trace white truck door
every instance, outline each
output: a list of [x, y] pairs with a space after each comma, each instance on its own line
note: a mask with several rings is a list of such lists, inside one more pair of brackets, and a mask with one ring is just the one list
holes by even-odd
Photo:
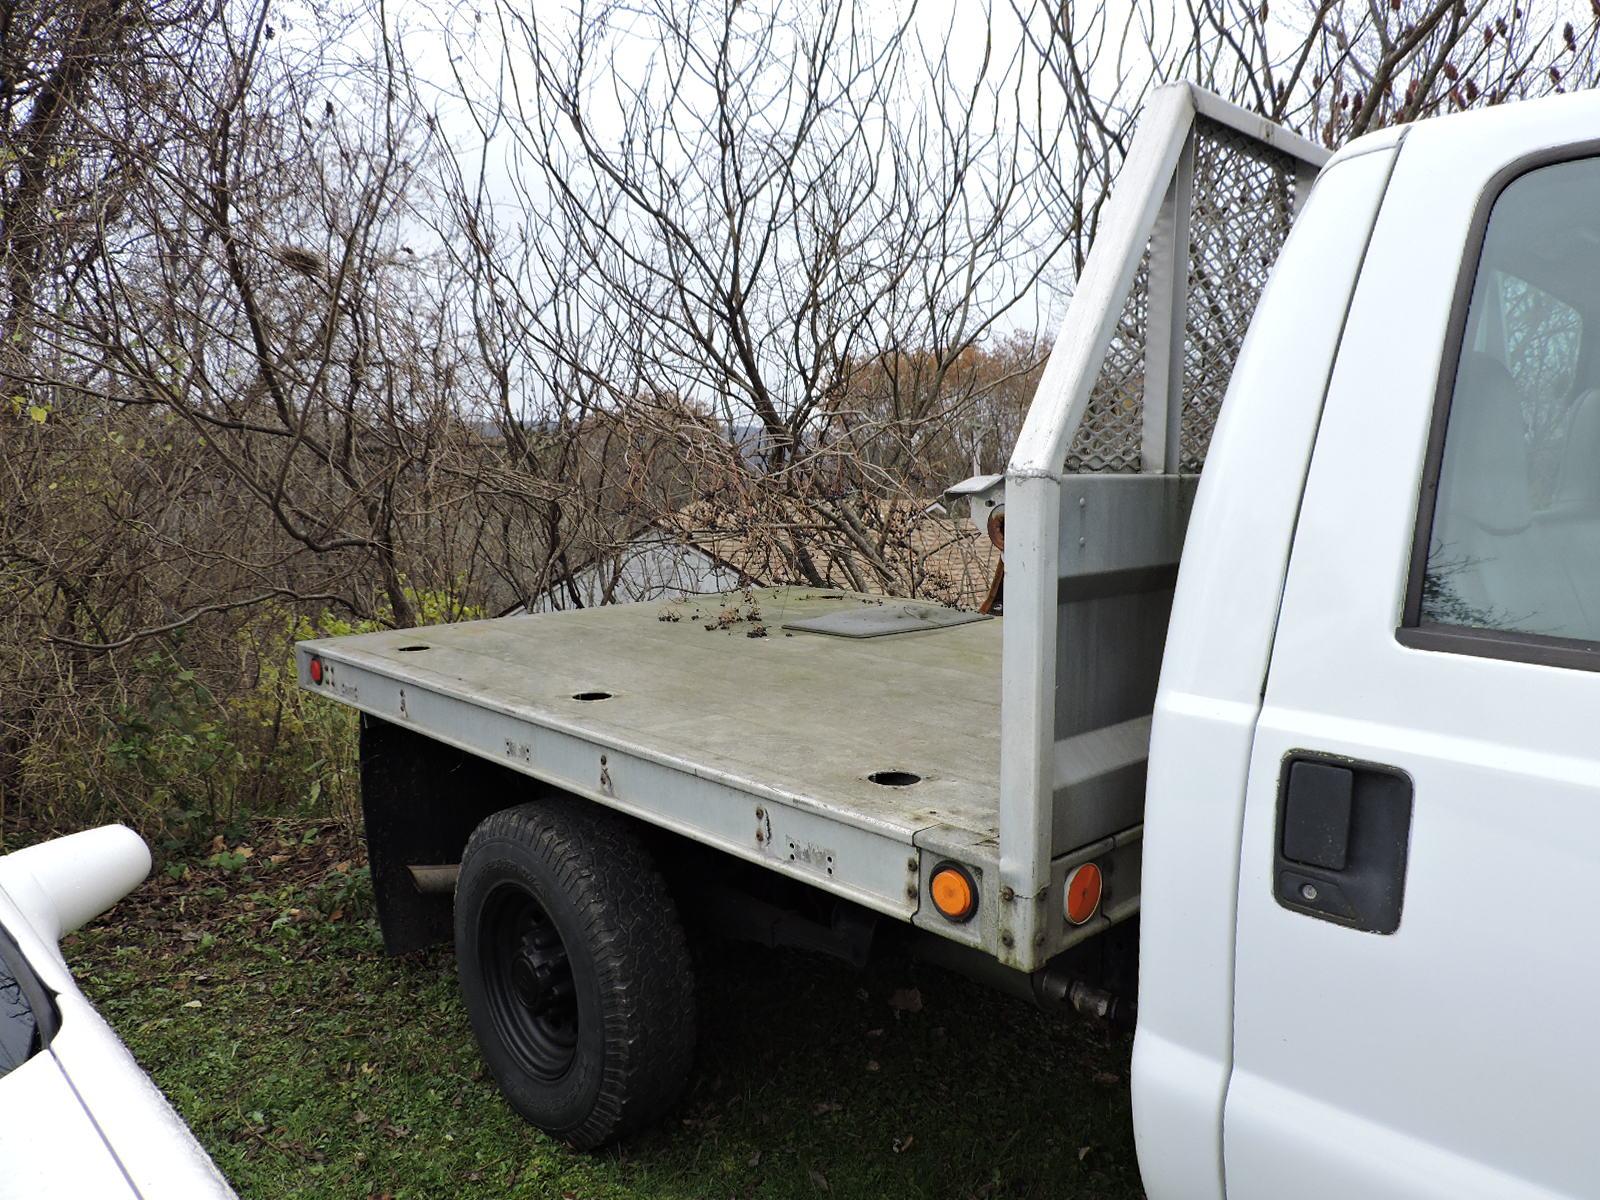
[[1234, 1053], [1224, 1112], [1223, 1150], [1230, 1199], [1600, 1196], [1600, 1018], [1600, 938], [1592, 915], [1600, 876], [1600, 307], [1600, 142], [1600, 96], [1590, 94], [1421, 124], [1399, 150], [1339, 348], [1301, 508], [1252, 758], [1242, 834], [1235, 952]]

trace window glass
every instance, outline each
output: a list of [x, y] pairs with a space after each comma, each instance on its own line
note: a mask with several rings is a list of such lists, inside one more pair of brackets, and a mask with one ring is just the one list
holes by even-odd
[[1600, 397], [1589, 347], [1600, 310], [1600, 159], [1544, 167], [1519, 177], [1499, 195], [1488, 223], [1451, 400], [1421, 598], [1422, 621], [1571, 639], [1600, 640]]
[[4, 1076], [38, 1052], [40, 1045], [40, 1033], [36, 1017], [16, 973], [24, 968], [12, 963], [17, 951], [9, 939], [0, 934], [0, 1077]]

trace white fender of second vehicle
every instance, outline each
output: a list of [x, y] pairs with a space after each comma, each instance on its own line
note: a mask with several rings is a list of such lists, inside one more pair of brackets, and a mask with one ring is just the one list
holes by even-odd
[[53, 942], [110, 909], [148, 877], [152, 862], [150, 852], [140, 835], [125, 826], [113, 824], [73, 834], [0, 857], [0, 884], [39, 935]]
[[62, 838], [0, 857], [0, 926], [30, 970], [53, 996], [58, 1024], [44, 1049], [0, 1080], [8, 1120], [0, 1123], [0, 1200], [77, 1200], [81, 1197], [177, 1200], [233, 1200], [234, 1193], [188, 1128], [74, 982], [58, 944], [61, 937], [109, 909], [147, 876], [152, 860], [144, 841], [128, 827], [111, 825]]

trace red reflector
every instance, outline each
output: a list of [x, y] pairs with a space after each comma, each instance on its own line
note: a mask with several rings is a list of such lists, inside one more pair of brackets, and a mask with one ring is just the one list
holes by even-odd
[[1099, 908], [1102, 892], [1102, 877], [1100, 869], [1094, 863], [1085, 863], [1074, 869], [1068, 876], [1065, 886], [1064, 908], [1067, 920], [1074, 925], [1082, 925], [1095, 915]]
[[312, 657], [309, 663], [308, 670], [309, 678], [313, 684], [321, 684], [324, 672], [322, 660], [317, 657]]

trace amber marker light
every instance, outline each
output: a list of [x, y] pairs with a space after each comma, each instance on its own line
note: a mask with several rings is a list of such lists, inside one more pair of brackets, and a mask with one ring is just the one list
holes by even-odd
[[1066, 919], [1073, 925], [1082, 925], [1094, 916], [1100, 906], [1103, 882], [1101, 870], [1093, 863], [1084, 863], [1073, 869], [1067, 877], [1064, 892], [1064, 906]]
[[973, 879], [966, 869], [955, 863], [944, 863], [937, 867], [930, 878], [929, 889], [934, 906], [941, 915], [953, 922], [960, 923], [969, 920], [976, 911], [978, 900], [976, 888]]

